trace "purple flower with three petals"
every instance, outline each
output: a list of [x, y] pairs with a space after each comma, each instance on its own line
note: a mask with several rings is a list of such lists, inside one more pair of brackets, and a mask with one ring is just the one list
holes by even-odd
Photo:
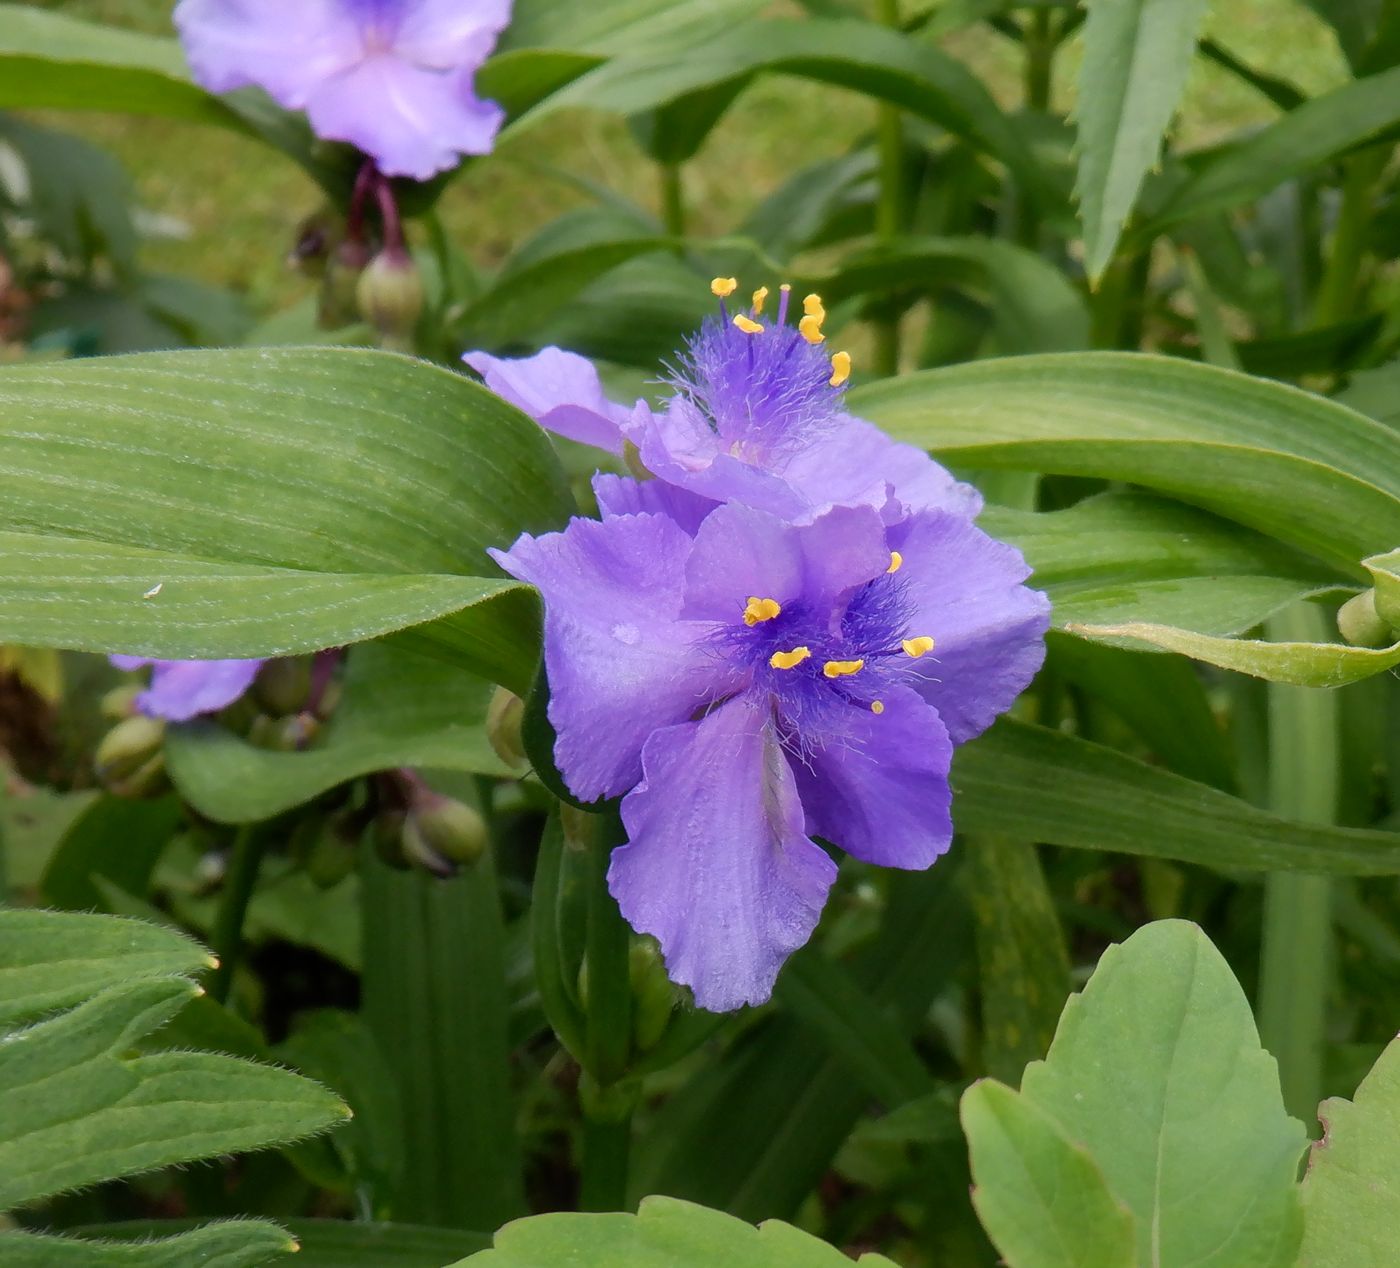
[[262, 87], [285, 108], [305, 111], [317, 136], [352, 144], [371, 157], [383, 174], [425, 180], [457, 165], [462, 156], [489, 153], [505, 115], [499, 106], [476, 96], [475, 76], [511, 18], [511, 0], [180, 0], [173, 15], [195, 77], [210, 91], [225, 92], [250, 85]]
[[136, 697], [136, 709], [149, 716], [175, 722], [187, 721], [197, 716], [216, 712], [233, 703], [249, 689], [264, 661], [259, 659], [247, 660], [161, 660], [122, 655], [110, 655], [109, 660], [116, 668], [130, 672], [150, 666], [152, 670], [150, 686]]
[[557, 766], [572, 792], [583, 801], [619, 796], [629, 842], [613, 851], [609, 887], [632, 926], [659, 939], [672, 978], [691, 987], [700, 1006], [718, 1012], [766, 1000], [785, 957], [811, 937], [837, 869], [817, 837], [865, 861], [899, 868], [926, 869], [948, 848], [952, 834], [948, 772], [954, 746], [984, 731], [1030, 682], [1042, 663], [1050, 608], [1045, 596], [1024, 586], [1029, 570], [1017, 550], [987, 537], [957, 510], [921, 510], [892, 525], [874, 506], [837, 507], [797, 525], [750, 506], [728, 504], [710, 512], [692, 535], [668, 516], [651, 512], [572, 522], [562, 533], [523, 537], [496, 557], [511, 574], [538, 587], [546, 603], [545, 654]]
[[620, 454], [629, 441], [655, 481], [637, 485], [606, 476], [595, 488], [603, 515], [659, 511], [691, 519], [724, 502], [737, 502], [803, 523], [834, 506], [871, 506], [893, 521], [912, 511], [939, 509], [972, 518], [981, 510], [981, 496], [915, 447], [895, 442], [873, 425], [848, 413], [843, 401], [850, 360], [843, 352], [828, 357], [821, 328], [825, 314], [818, 296], [806, 297], [804, 318], [789, 325], [789, 291], [783, 287], [774, 321], [763, 317], [768, 293], [757, 292], [748, 314], [732, 314], [724, 301], [733, 289], [732, 278], [715, 281], [722, 309], [692, 338], [667, 381], [671, 394], [663, 409], [655, 412], [641, 402], [630, 408], [608, 401], [595, 368], [583, 357], [551, 347], [528, 359], [504, 359], [473, 351], [464, 358], [492, 390], [558, 434]]

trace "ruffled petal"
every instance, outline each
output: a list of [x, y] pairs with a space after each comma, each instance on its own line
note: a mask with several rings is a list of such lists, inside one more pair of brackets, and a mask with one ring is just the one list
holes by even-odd
[[836, 874], [836, 865], [805, 833], [793, 775], [761, 703], [741, 696], [697, 722], [670, 727], [651, 736], [644, 751], [645, 782], [622, 801], [622, 814], [630, 842], [614, 851], [608, 873], [609, 887], [632, 926], [659, 939], [671, 978], [692, 988], [699, 1007], [721, 1012], [767, 1001], [783, 960], [811, 937]]
[[548, 715], [557, 733], [556, 762], [570, 789], [583, 801], [622, 794], [640, 780], [642, 745], [654, 730], [683, 721], [708, 702], [733, 690], [733, 673], [708, 650], [709, 624], [680, 620], [683, 578], [692, 540], [670, 520], [656, 514], [596, 520], [574, 519], [564, 531], [537, 538], [524, 534], [508, 552], [491, 552], [508, 572], [540, 589], [545, 603], [545, 662], [551, 691]]
[[605, 518], [613, 516], [652, 513], [664, 514], [693, 537], [703, 520], [718, 506], [715, 502], [660, 480], [641, 481], [605, 472], [598, 472], [593, 477], [592, 486], [601, 516]]
[[907, 687], [883, 693], [880, 714], [852, 703], [838, 736], [819, 746], [806, 736], [802, 761], [795, 764], [808, 832], [826, 839], [856, 857], [879, 865], [914, 870], [925, 869], [946, 851], [952, 839], [951, 798], [948, 776], [954, 746], [936, 710]]
[[651, 413], [640, 400], [632, 410], [610, 400], [606, 396], [596, 368], [585, 357], [550, 346], [529, 358], [497, 358], [481, 351], [468, 352], [462, 359], [481, 376], [489, 389], [536, 420], [544, 428], [572, 440], [619, 454], [624, 450], [622, 429], [638, 410]]
[[463, 155], [489, 153], [505, 114], [498, 105], [478, 99], [474, 91], [474, 67], [445, 72], [418, 67], [389, 53], [371, 55], [349, 70], [325, 80], [312, 91], [305, 105], [314, 131], [323, 138], [348, 142], [372, 157], [383, 173], [422, 181], [456, 166]]
[[244, 660], [143, 660], [134, 657], [112, 656], [110, 661], [119, 668], [134, 669], [147, 664], [153, 666], [150, 687], [136, 697], [136, 706], [141, 713], [174, 722], [183, 722], [204, 714], [216, 712], [233, 703], [249, 689], [264, 661], [260, 659]]
[[510, 22], [513, 0], [410, 0], [398, 6], [402, 11], [394, 44], [396, 54], [425, 67], [451, 69], [467, 65], [478, 68], [491, 52], [499, 35]]
[[220, 93], [251, 85], [262, 87], [287, 109], [303, 109], [314, 92], [329, 79], [348, 70], [364, 57], [364, 45], [358, 17], [337, 0], [181, 0], [174, 10], [174, 20], [196, 81], [212, 92]]
[[956, 745], [983, 732], [1031, 682], [1043, 663], [1051, 606], [1045, 595], [1022, 584], [1031, 573], [1018, 549], [987, 536], [959, 514], [927, 511], [890, 530], [891, 544], [904, 558], [900, 574], [911, 609], [910, 634], [933, 637], [935, 650], [918, 660], [917, 689], [937, 710]]

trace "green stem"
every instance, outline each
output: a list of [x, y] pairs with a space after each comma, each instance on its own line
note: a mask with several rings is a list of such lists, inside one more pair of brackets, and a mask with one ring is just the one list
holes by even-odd
[[667, 234], [678, 239], [683, 238], [686, 232], [686, 211], [681, 164], [664, 163], [659, 166], [662, 221]]
[[[876, 210], [876, 238], [881, 245], [892, 244], [898, 237], [902, 226], [905, 176], [902, 116], [897, 106], [882, 104], [878, 107], [877, 130], [880, 171], [879, 192]], [[883, 377], [895, 375], [899, 370], [901, 336], [899, 315], [893, 314], [877, 319], [874, 324], [876, 373]], [[877, 22], [896, 30], [900, 28], [899, 0], [875, 0]]]
[[[631, 1141], [633, 1098], [629, 1095], [612, 1109], [585, 1096], [579, 1205], [582, 1211], [617, 1211], [625, 1209], [627, 1198], [627, 1183]], [[615, 1099], [604, 1095], [603, 1100]]]
[[227, 1002], [235, 972], [243, 950], [243, 929], [267, 840], [267, 836], [250, 825], [238, 830], [232, 846], [221, 898], [212, 935], [213, 949], [220, 962], [210, 981], [210, 995], [221, 1004]]
[[1052, 28], [1052, 11], [1047, 7], [1040, 7], [1032, 13], [1026, 36], [1025, 93], [1027, 109], [1043, 114], [1049, 110], [1054, 58], [1058, 42]]
[[1350, 315], [1356, 305], [1356, 293], [1364, 258], [1366, 237], [1371, 217], [1374, 185], [1385, 166], [1387, 151], [1384, 146], [1356, 156], [1345, 162], [1341, 205], [1331, 244], [1331, 249], [1317, 295], [1315, 313], [1316, 324], [1323, 326], [1335, 323]]
[[[1332, 880], [1327, 876], [1277, 872], [1266, 879], [1258, 1020], [1262, 1041], [1278, 1061], [1284, 1102], [1288, 1111], [1313, 1127], [1322, 1093], [1325, 1019], [1332, 960]], [[1335, 691], [1270, 684], [1268, 718], [1270, 751], [1268, 797], [1270, 809], [1289, 819], [1317, 823], [1335, 822], [1339, 783], [1339, 702]], [[1325, 641], [1329, 633], [1322, 611], [1304, 604], [1269, 621], [1269, 637], [1279, 641]]]

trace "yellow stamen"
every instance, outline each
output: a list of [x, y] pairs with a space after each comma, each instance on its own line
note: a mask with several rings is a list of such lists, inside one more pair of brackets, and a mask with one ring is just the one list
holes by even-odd
[[734, 293], [738, 286], [737, 278], [720, 278], [716, 277], [711, 284], [711, 292], [717, 297], [723, 299]]
[[815, 345], [824, 342], [825, 337], [821, 330], [821, 318], [809, 315], [802, 318], [798, 324], [801, 335], [811, 344]]
[[882, 701], [876, 700], [870, 706], [872, 713], [878, 716], [882, 714], [885, 710], [885, 706]]
[[774, 599], [751, 596], [748, 601], [743, 613], [743, 619], [746, 625], [751, 626], [776, 618], [781, 612], [781, 607]]
[[853, 675], [861, 670], [865, 663], [863, 659], [846, 661], [827, 661], [823, 667], [823, 674], [829, 679], [835, 679], [840, 677]]
[[790, 293], [792, 288], [790, 283], [782, 283], [780, 286], [780, 291], [784, 293]]
[[905, 653], [913, 658], [920, 658], [934, 649], [935, 641], [932, 637], [920, 636], [915, 638], [902, 640], [902, 647]]
[[753, 293], [752, 300], [752, 310], [755, 316], [762, 315], [766, 301], [770, 292], [767, 287], [761, 287]]
[[887, 574], [895, 574], [900, 570], [904, 562], [902, 554], [897, 551], [891, 551], [890, 563], [887, 569]]
[[773, 653], [770, 657], [769, 663], [772, 668], [780, 670], [790, 670], [798, 666], [811, 656], [810, 648], [804, 646], [800, 646], [786, 652], [778, 651]]
[[747, 334], [754, 335], [762, 332], [764, 328], [762, 324], [741, 314], [734, 317], [733, 323], [738, 329]]
[[826, 314], [821, 297], [814, 293], [806, 296], [803, 301], [804, 313], [809, 316], [814, 316], [821, 320], [825, 318]]
[[833, 372], [828, 384], [833, 388], [842, 386], [850, 377], [852, 365], [850, 354], [843, 350], [832, 355], [832, 364]]

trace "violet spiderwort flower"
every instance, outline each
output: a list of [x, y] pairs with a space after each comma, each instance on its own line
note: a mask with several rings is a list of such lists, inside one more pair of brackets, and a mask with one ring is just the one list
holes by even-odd
[[136, 709], [148, 716], [174, 722], [183, 722], [204, 714], [214, 713], [233, 703], [249, 689], [264, 661], [260, 659], [244, 660], [161, 660], [122, 655], [110, 655], [109, 660], [115, 668], [130, 672], [150, 666], [152, 670], [150, 686], [136, 697]]
[[351, 143], [371, 157], [383, 174], [425, 180], [457, 165], [463, 155], [489, 153], [505, 115], [499, 106], [476, 96], [475, 76], [511, 18], [511, 0], [180, 0], [173, 16], [196, 80], [214, 93], [252, 85], [260, 86], [287, 109], [305, 111], [318, 137]]
[[545, 656], [558, 769], [580, 800], [619, 796], [629, 840], [612, 854], [608, 885], [633, 928], [658, 937], [672, 978], [693, 988], [698, 1005], [718, 1012], [764, 1001], [785, 958], [811, 936], [837, 869], [816, 836], [865, 861], [898, 868], [926, 869], [948, 848], [952, 833], [948, 772], [954, 746], [983, 731], [1031, 681], [1042, 661], [1050, 604], [1023, 583], [1030, 572], [1016, 549], [993, 540], [956, 511], [921, 511], [890, 527], [873, 507], [836, 507], [806, 525], [791, 525], [763, 511], [730, 503], [711, 512], [693, 537], [664, 515], [642, 514], [574, 521], [561, 533], [522, 538], [496, 556], [509, 573], [538, 587], [545, 601]]
[[[691, 339], [667, 382], [673, 392], [662, 411], [653, 411], [640, 402], [630, 410], [607, 399], [596, 371], [584, 358], [551, 347], [531, 358], [511, 360], [473, 351], [464, 358], [495, 391], [550, 429], [619, 454], [628, 440], [637, 447], [640, 460], [658, 482], [685, 491], [691, 506], [738, 502], [796, 521], [809, 520], [835, 505], [871, 505], [894, 520], [911, 511], [943, 508], [974, 518], [983, 505], [977, 490], [956, 480], [922, 450], [893, 441], [875, 426], [848, 413], [842, 400], [851, 365], [846, 353], [826, 354], [822, 326], [826, 314], [817, 295], [804, 299], [804, 317], [789, 324], [790, 291], [782, 287], [774, 321], [765, 319], [768, 290], [756, 291], [748, 314], [731, 314], [727, 302], [737, 285], [732, 278], [712, 283], [721, 310]], [[665, 509], [658, 491], [610, 482], [597, 492], [603, 515]]]

